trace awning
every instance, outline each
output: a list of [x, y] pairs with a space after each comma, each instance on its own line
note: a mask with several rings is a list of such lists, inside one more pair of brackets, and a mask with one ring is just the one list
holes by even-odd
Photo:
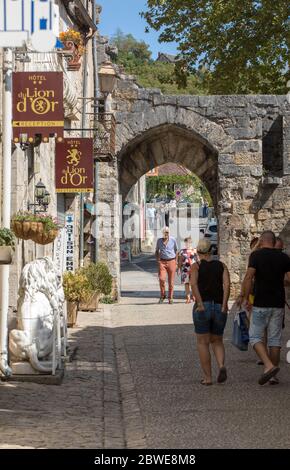
[[95, 205], [93, 203], [89, 202], [85, 202], [84, 207], [84, 208], [89, 214], [93, 216], [94, 214], [95, 216]]

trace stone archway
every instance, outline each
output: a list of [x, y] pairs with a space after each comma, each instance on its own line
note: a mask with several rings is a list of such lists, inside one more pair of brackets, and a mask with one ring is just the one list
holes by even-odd
[[124, 200], [131, 187], [137, 182], [139, 178], [145, 174], [151, 169], [169, 162], [173, 163], [177, 163], [185, 167], [194, 173], [200, 178], [207, 188], [211, 196], [216, 207], [218, 202], [218, 151], [209, 144], [196, 137], [196, 134], [186, 129], [171, 124], [156, 127], [143, 133], [141, 141], [139, 137], [128, 144], [118, 157], [120, 194]]
[[[115, 201], [118, 195], [125, 196], [133, 184], [152, 167], [170, 161], [184, 165], [200, 177], [213, 197], [219, 219], [219, 243], [221, 259], [227, 263], [231, 273], [233, 296], [239, 291], [241, 280], [245, 271], [251, 238], [269, 228], [284, 235], [285, 242], [290, 241], [289, 162], [288, 154], [289, 128], [289, 106], [286, 96], [164, 96], [157, 90], [141, 89], [125, 77], [121, 77], [113, 97], [112, 107], [116, 120], [116, 159], [112, 162], [101, 166], [99, 177], [100, 202], [110, 206], [112, 216], [110, 224], [113, 235], [102, 235], [103, 228], [110, 225], [99, 215], [100, 258], [108, 261], [118, 289], [120, 275], [119, 226], [120, 218]], [[279, 174], [270, 174], [274, 146], [279, 160]], [[277, 121], [279, 125], [279, 132], [274, 132], [270, 124]]]
[[118, 123], [117, 130], [117, 143], [118, 147], [117, 160], [119, 192], [124, 202], [132, 186], [145, 174], [154, 167], [170, 162], [177, 163], [185, 167], [197, 175], [206, 187], [211, 195], [217, 215], [219, 214], [219, 205], [221, 194], [219, 183], [219, 156], [225, 147], [232, 145], [232, 139], [226, 134], [221, 126], [190, 110], [174, 108], [174, 113], [171, 106], [160, 106], [156, 112], [151, 110], [146, 113], [141, 113], [138, 120], [134, 115], [127, 114], [127, 119]]
[[150, 109], [146, 112], [140, 113], [137, 120], [135, 114], [129, 114], [126, 120], [122, 120], [117, 128], [117, 145], [119, 150], [117, 155], [120, 193], [124, 199], [129, 190], [138, 180], [142, 176], [153, 167], [169, 162], [179, 163], [197, 175], [205, 185], [211, 195], [216, 209], [218, 208], [219, 196], [218, 173], [218, 155], [226, 146], [230, 146], [233, 141], [224, 131], [222, 127], [190, 109], [161, 105], [154, 109]]

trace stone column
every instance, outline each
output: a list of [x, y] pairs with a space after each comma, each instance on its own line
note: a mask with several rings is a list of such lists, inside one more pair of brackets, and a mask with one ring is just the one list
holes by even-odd
[[262, 151], [261, 140], [240, 140], [235, 142], [227, 148], [219, 156], [219, 247], [221, 259], [226, 263], [230, 271], [232, 287], [231, 296], [234, 297], [240, 292], [240, 286], [247, 268], [247, 262], [250, 251], [250, 240], [259, 233], [263, 229], [259, 225], [259, 221], [262, 215], [257, 212], [257, 206], [260, 196], [260, 188], [262, 180]]
[[101, 163], [99, 166], [99, 187], [98, 192], [99, 196], [96, 208], [96, 218], [94, 223], [98, 224], [98, 230], [97, 230], [99, 245], [99, 261], [103, 261], [107, 263], [113, 278], [113, 295], [115, 299], [119, 299], [120, 293], [120, 207], [121, 203], [119, 193], [118, 170], [116, 161], [108, 163]]

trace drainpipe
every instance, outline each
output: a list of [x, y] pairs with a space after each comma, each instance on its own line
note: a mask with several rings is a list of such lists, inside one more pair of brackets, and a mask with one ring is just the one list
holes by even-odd
[[[2, 136], [3, 162], [3, 181], [2, 216], [2, 226], [9, 228], [11, 216], [11, 156], [12, 134], [12, 56], [12, 49], [3, 49], [3, 89], [2, 110], [3, 132]], [[1, 305], [0, 322], [0, 371], [6, 376], [10, 376], [12, 372], [8, 364], [8, 319], [9, 297], [9, 265], [1, 265]]]
[[[85, 131], [83, 130], [86, 126], [86, 110], [87, 102], [86, 104], [87, 94], [87, 53], [88, 51], [86, 46], [83, 63], [83, 98], [82, 115], [81, 126], [82, 130], [81, 133], [81, 137], [85, 137]], [[80, 193], [80, 254], [79, 258], [80, 262], [80, 267], [83, 267], [84, 263], [84, 193]], [[86, 4], [86, 8], [88, 11], [88, 0], [87, 0]]]
[[[94, 209], [95, 214], [94, 231], [95, 246], [94, 257], [95, 264], [98, 260], [98, 252], [99, 248], [98, 243], [98, 193], [99, 171], [99, 162], [95, 159], [94, 166]], [[93, 68], [94, 90], [94, 105], [95, 121], [97, 120], [98, 110], [98, 104], [97, 100], [99, 95], [98, 70], [97, 53], [97, 47], [96, 36], [94, 35], [92, 39]], [[92, 0], [92, 18], [94, 25], [96, 22], [96, 7], [95, 0]]]

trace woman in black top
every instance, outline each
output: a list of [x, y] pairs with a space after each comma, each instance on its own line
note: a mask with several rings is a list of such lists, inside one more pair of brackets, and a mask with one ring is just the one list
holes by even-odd
[[225, 357], [225, 353], [223, 341], [223, 334], [227, 319], [228, 307], [228, 302], [230, 291], [230, 279], [229, 272], [225, 264], [219, 261], [211, 259], [210, 248], [210, 242], [204, 239], [199, 241], [197, 248], [197, 252], [199, 259], [199, 263], [195, 263], [192, 267], [191, 276], [192, 292], [196, 299], [196, 303], [193, 310], [193, 318], [197, 340], [197, 346], [201, 364], [204, 374], [201, 384], [208, 385], [212, 385], [211, 358], [209, 346], [211, 344], [219, 369], [219, 373], [217, 379], [218, 383], [226, 382], [227, 376], [227, 372], [224, 365]]

